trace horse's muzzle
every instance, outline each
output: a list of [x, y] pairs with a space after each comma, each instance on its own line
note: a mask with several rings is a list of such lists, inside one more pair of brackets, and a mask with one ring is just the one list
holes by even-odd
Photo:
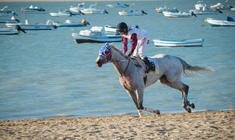
[[96, 61], [96, 66], [101, 67], [102, 66], [102, 62], [99, 60]]

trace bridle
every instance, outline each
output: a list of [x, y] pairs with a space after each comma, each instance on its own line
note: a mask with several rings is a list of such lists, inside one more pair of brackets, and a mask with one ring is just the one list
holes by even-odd
[[[107, 42], [100, 50], [99, 53], [99, 55], [103, 56], [106, 60], [105, 64], [106, 63], [111, 62], [112, 56], [111, 52], [111, 48], [109, 46]], [[130, 58], [128, 58], [128, 62], [124, 70], [123, 74], [126, 73], [127, 70], [129, 66], [130, 62]], [[115, 62], [122, 62], [123, 61], [123, 62], [127, 60], [116, 60]]]

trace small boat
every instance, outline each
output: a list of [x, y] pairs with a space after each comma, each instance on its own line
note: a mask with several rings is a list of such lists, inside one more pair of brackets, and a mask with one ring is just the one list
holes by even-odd
[[145, 11], [141, 10], [136, 10], [130, 9], [132, 10], [126, 10], [120, 11], [117, 13], [121, 16], [138, 16], [147, 15], [147, 13]]
[[169, 8], [165, 6], [163, 7], [156, 7], [155, 9], [158, 13], [162, 13], [164, 11], [174, 12], [178, 12], [178, 9], [176, 8]]
[[11, 10], [7, 7], [9, 6], [4, 6], [4, 7], [0, 9], [0, 17], [10, 17], [18, 15], [15, 13], [16, 12]]
[[164, 11], [162, 12], [165, 17], [172, 18], [184, 18], [188, 17], [197, 16], [192, 12], [179, 12], [181, 11], [177, 12]]
[[115, 26], [105, 25], [104, 28], [105, 31], [108, 32], [115, 32], [116, 34], [117, 30], [117, 27]]
[[191, 47], [202, 46], [204, 41], [204, 39], [200, 38], [196, 39], [191, 39], [175, 40], [165, 40], [157, 39], [153, 40], [154, 45], [157, 47]]
[[204, 11], [206, 9], [207, 5], [204, 3], [202, 2], [204, 1], [199, 1], [194, 5], [195, 9], [195, 10], [202, 11]]
[[82, 30], [78, 33], [72, 33], [72, 37], [74, 38], [77, 43], [97, 43], [114, 42], [121, 42], [122, 38], [120, 35], [108, 34], [106, 34], [103, 27], [99, 27], [95, 26], [93, 27], [89, 30]]
[[232, 17], [227, 17], [227, 20], [221, 20], [210, 18], [205, 19], [205, 23], [206, 22], [212, 26], [222, 26], [235, 27], [235, 22]]
[[0, 28], [0, 35], [14, 35], [19, 34], [19, 31], [17, 29], [13, 28]]
[[85, 3], [79, 3], [75, 6], [70, 6], [69, 11], [74, 15], [80, 15], [81, 14], [80, 9], [84, 8]]
[[84, 8], [80, 9], [81, 13], [86, 14], [108, 14], [108, 12], [104, 9], [98, 9], [94, 6], [96, 5], [90, 5], [89, 8]]
[[219, 10], [210, 10], [205, 3], [202, 2], [204, 1], [199, 1], [193, 6], [196, 8], [189, 11], [191, 14], [192, 12], [197, 15], [201, 15], [214, 14], [218, 14], [219, 12], [223, 13]]
[[72, 16], [72, 13], [70, 11], [66, 10], [65, 11], [51, 12], [49, 14], [50, 16], [57, 17], [65, 17]]
[[0, 21], [0, 23], [19, 23], [21, 21], [18, 19], [14, 17], [16, 16], [12, 16], [9, 20], [9, 18], [5, 19], [1, 18]]
[[116, 4], [107, 4], [106, 6], [110, 8], [125, 8], [129, 7], [129, 4], [118, 2], [114, 3]]
[[31, 5], [30, 6], [25, 8], [21, 8], [21, 11], [24, 12], [43, 12], [47, 11], [43, 8]]
[[90, 23], [83, 19], [80, 23], [78, 22], [74, 22], [70, 20], [65, 20], [65, 22], [63, 23], [59, 23], [52, 21], [49, 20], [48, 22], [52, 22], [50, 23], [54, 25], [57, 27], [83, 27], [89, 25], [90, 25]]
[[25, 23], [6, 23], [5, 25], [8, 27], [14, 27], [14, 28], [18, 25], [24, 30], [52, 30], [56, 28], [56, 26], [49, 23], [43, 24], [29, 24], [28, 20], [25, 20]]

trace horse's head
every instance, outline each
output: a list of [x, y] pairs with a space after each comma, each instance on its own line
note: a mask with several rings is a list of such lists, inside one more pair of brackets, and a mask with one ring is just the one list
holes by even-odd
[[111, 61], [112, 56], [111, 52], [111, 48], [107, 42], [102, 48], [101, 46], [101, 50], [100, 48], [98, 56], [96, 60], [96, 64], [99, 68], [100, 67], [104, 64], [110, 61]]

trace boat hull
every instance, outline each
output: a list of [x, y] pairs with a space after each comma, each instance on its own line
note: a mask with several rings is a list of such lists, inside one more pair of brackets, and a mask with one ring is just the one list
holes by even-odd
[[19, 31], [15, 29], [11, 28], [0, 28], [0, 35], [15, 35], [19, 34]]
[[158, 40], [160, 39], [153, 40], [155, 46], [158, 47], [201, 47], [203, 45], [204, 39], [200, 39], [202, 38], [198, 39], [193, 39], [177, 40]]
[[206, 22], [212, 26], [228, 26], [235, 27], [235, 21], [220, 20], [212, 19], [213, 18], [209, 18], [205, 20]]
[[122, 39], [121, 36], [117, 35], [113, 35], [97, 36], [89, 36], [79, 35], [75, 33], [72, 34], [72, 35], [77, 43], [98, 43], [113, 42], [121, 42]]
[[56, 28], [56, 26], [54, 25], [45, 25], [47, 24], [43, 25], [45, 24], [34, 25], [20, 24], [15, 24], [7, 23], [6, 26], [9, 27], [14, 27], [14, 29], [16, 25], [18, 25], [24, 30], [52, 30]]

